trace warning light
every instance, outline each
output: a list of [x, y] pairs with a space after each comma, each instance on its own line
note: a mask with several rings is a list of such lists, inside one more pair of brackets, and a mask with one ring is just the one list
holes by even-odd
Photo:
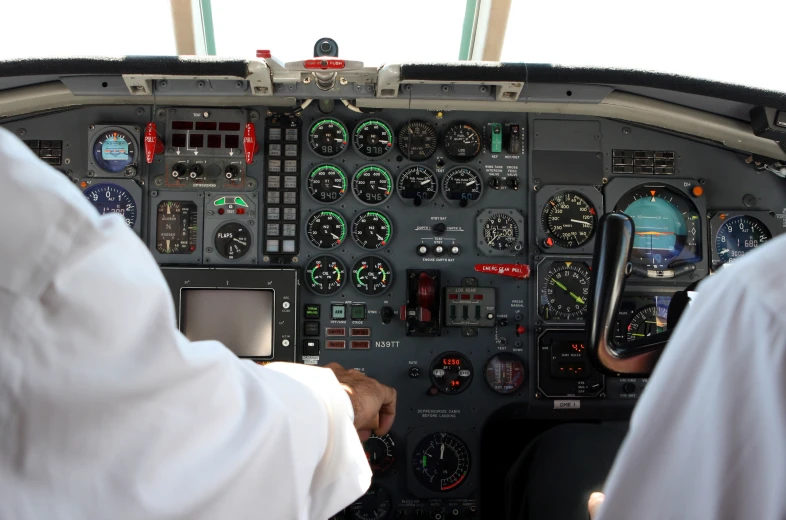
[[554, 240], [550, 237], [549, 237], [544, 240], [544, 247], [549, 248], [553, 247], [554, 243]]
[[80, 187], [84, 189], [85, 188], [89, 185], [88, 184], [86, 181], [82, 181], [80, 184]]
[[245, 213], [245, 209], [243, 208], [238, 208], [237, 210], [237, 214], [240, 215], [246, 214]]
[[691, 192], [694, 197], [699, 197], [703, 195], [703, 187], [697, 185], [692, 188]]
[[223, 215], [225, 212], [224, 208], [219, 208], [218, 210], [218, 214], [221, 215]]
[[526, 329], [523, 325], [519, 325], [516, 329], [516, 335], [519, 336], [523, 335], [526, 333]]

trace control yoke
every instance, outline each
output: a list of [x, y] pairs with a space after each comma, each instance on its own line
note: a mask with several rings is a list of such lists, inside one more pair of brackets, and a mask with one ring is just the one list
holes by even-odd
[[589, 301], [586, 345], [589, 359], [597, 369], [608, 374], [648, 375], [653, 369], [671, 334], [671, 330], [623, 344], [616, 344], [615, 339], [616, 323], [626, 279], [632, 271], [630, 260], [634, 234], [634, 224], [630, 217], [622, 213], [616, 212], [605, 214], [600, 220], [596, 241]]

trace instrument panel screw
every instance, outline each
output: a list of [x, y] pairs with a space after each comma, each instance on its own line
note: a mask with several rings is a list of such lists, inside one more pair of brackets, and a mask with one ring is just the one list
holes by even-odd
[[342, 77], [339, 78], [339, 83], [342, 85], [346, 85], [348, 84], [348, 80], [346, 78]]
[[207, 111], [203, 113], [203, 117], [207, 119], [211, 115]]
[[632, 134], [631, 133], [631, 129], [628, 127], [623, 127], [622, 129], [622, 133], [626, 135]]
[[304, 84], [310, 84], [311, 82], [311, 77], [309, 76], [304, 76], [302, 80]]
[[212, 247], [207, 247], [206, 250], [207, 253], [212, 253], [213, 251]]

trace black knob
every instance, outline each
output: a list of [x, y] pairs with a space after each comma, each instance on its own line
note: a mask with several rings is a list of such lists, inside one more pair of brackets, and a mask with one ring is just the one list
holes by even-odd
[[419, 368], [414, 366], [409, 369], [409, 377], [414, 378], [415, 378], [419, 377], [420, 373]]
[[195, 179], [202, 176], [204, 169], [202, 165], [203, 164], [193, 164], [189, 169], [189, 176], [191, 179]]
[[507, 326], [508, 324], [508, 319], [506, 318], [501, 318], [497, 320], [497, 325], [501, 327]]
[[628, 382], [624, 383], [622, 387], [623, 393], [630, 394], [632, 394], [636, 392], [636, 385], [632, 383]]
[[494, 176], [489, 179], [489, 184], [491, 188], [497, 190], [500, 188], [501, 182], [499, 178], [499, 177]]
[[240, 175], [240, 169], [235, 165], [231, 164], [226, 167], [225, 172], [225, 177], [230, 180], [236, 178]]
[[175, 163], [172, 168], [171, 175], [172, 177], [177, 179], [178, 178], [186, 174], [187, 170], [186, 167], [183, 163]]
[[519, 182], [517, 178], [515, 177], [508, 177], [506, 181], [508, 188], [515, 190], [517, 190], [519, 186]]
[[125, 176], [130, 177], [135, 177], [137, 173], [137, 169], [135, 165], [130, 165], [125, 168], [124, 172]]
[[394, 311], [391, 307], [385, 306], [380, 311], [381, 320], [385, 324], [389, 324], [392, 320], [394, 315]]
[[416, 253], [420, 256], [424, 256], [428, 254], [429, 250], [428, 246], [424, 244], [419, 244], [416, 249]]
[[460, 516], [460, 511], [456, 508], [455, 508], [449, 513], [448, 517], [451, 518], [459, 518]]
[[446, 224], [440, 222], [440, 223], [435, 224], [432, 229], [434, 234], [438, 236], [442, 235], [446, 230]]

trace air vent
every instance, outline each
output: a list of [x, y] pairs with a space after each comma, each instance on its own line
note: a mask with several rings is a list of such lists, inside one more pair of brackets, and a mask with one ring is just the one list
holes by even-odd
[[675, 172], [675, 153], [667, 151], [613, 150], [613, 173], [618, 174], [657, 175], [673, 175]]

